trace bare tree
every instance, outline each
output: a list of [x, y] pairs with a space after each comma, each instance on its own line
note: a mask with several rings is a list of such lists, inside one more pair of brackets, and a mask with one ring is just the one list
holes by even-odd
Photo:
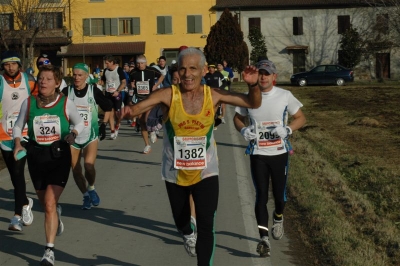
[[43, 38], [60, 35], [65, 35], [67, 29], [63, 26], [63, 22], [66, 15], [65, 12], [70, 6], [70, 0], [0, 0], [0, 40], [6, 50], [14, 49], [20, 52], [22, 64], [25, 67], [33, 61], [35, 45], [38, 38]]

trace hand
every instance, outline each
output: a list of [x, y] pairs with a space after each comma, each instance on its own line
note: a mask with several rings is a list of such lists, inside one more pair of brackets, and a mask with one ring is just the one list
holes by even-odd
[[117, 89], [113, 94], [113, 97], [118, 97], [119, 93]]
[[292, 129], [290, 127], [284, 126], [286, 127], [280, 126], [278, 126], [270, 132], [273, 134], [277, 134], [280, 138], [284, 138], [283, 139], [287, 137], [287, 136], [292, 134]]
[[254, 130], [254, 125], [252, 125], [248, 127], [243, 127], [240, 132], [243, 136], [246, 141], [250, 141], [251, 140], [256, 139], [257, 136], [256, 133], [252, 132], [253, 128]]
[[248, 85], [252, 85], [257, 84], [258, 80], [258, 69], [254, 66], [247, 66], [243, 72], [242, 75], [243, 79]]
[[99, 128], [99, 137], [100, 141], [104, 140], [106, 136], [106, 124], [104, 123], [102, 123]]
[[73, 132], [69, 133], [69, 134], [65, 136], [64, 140], [69, 144], [71, 145], [75, 144], [75, 142], [76, 134]]
[[24, 150], [26, 150], [21, 146], [23, 145], [15, 145], [13, 152], [14, 157], [15, 161], [18, 161], [17, 156], [18, 152]]

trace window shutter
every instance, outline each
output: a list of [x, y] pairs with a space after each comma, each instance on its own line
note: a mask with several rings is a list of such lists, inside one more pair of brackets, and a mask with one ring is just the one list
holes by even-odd
[[132, 34], [136, 35], [140, 35], [140, 18], [138, 17], [133, 17], [132, 20]]
[[258, 27], [261, 31], [261, 22], [259, 17], [255, 17], [253, 18], [249, 18], [249, 31], [250, 33], [250, 29], [254, 27]]
[[202, 17], [201, 15], [197, 15], [196, 17], [195, 15], [195, 33], [200, 33], [204, 32], [202, 30]]
[[187, 33], [195, 33], [195, 17], [190, 15], [188, 16], [187, 17]]
[[90, 19], [83, 19], [83, 36], [90, 36]]
[[63, 28], [63, 17], [61, 12], [57, 12], [56, 15], [56, 22], [57, 20], [56, 28], [60, 29]]
[[165, 32], [165, 28], [164, 17], [158, 16], [157, 17], [157, 34], [164, 34]]
[[293, 35], [303, 35], [303, 18], [301, 17], [293, 17]]
[[112, 18], [111, 21], [111, 35], [118, 35], [118, 19], [116, 18]]
[[172, 17], [170, 16], [166, 17], [165, 18], [165, 33], [167, 34], [171, 34], [172, 32]]
[[107, 35], [111, 35], [111, 19], [109, 18], [104, 18], [104, 34]]

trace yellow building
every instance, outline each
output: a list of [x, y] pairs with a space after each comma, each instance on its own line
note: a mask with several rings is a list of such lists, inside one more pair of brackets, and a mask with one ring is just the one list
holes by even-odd
[[67, 34], [72, 40], [72, 44], [61, 47], [61, 51], [57, 52], [57, 57], [62, 59], [65, 75], [71, 74], [71, 67], [78, 62], [84, 62], [90, 66], [92, 70], [98, 65], [104, 69], [103, 55], [111, 54], [120, 58], [121, 64], [134, 60], [137, 55], [143, 54], [147, 57], [148, 65], [152, 62], [157, 63], [157, 59], [162, 55], [166, 56], [168, 65], [177, 57], [179, 47], [184, 45], [202, 48], [206, 45], [206, 39], [211, 27], [216, 21], [216, 14], [210, 10], [215, 4], [215, 0], [121, 0], [70, 0], [70, 8], [67, 12], [64, 26], [68, 29]]

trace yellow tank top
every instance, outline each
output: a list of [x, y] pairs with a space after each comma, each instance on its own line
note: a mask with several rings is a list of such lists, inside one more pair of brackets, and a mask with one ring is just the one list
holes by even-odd
[[[170, 108], [164, 126], [164, 136], [163, 141], [164, 143], [162, 165], [162, 179], [183, 186], [189, 186], [195, 184], [208, 177], [214, 176], [219, 174], [217, 152], [215, 140], [213, 135], [214, 121], [214, 106], [211, 94], [211, 87], [203, 85], [204, 95], [204, 99], [202, 109], [200, 113], [195, 115], [187, 114], [184, 109], [179, 86], [172, 85], [172, 96]], [[175, 137], [205, 137], [205, 152], [206, 167], [203, 169], [177, 169], [174, 159], [177, 152], [174, 147], [179, 140]]]

